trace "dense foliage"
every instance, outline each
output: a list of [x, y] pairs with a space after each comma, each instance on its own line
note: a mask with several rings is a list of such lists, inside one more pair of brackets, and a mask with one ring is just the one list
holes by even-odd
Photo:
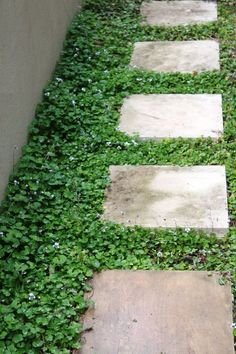
[[[141, 0], [87, 0], [83, 11], [75, 18], [68, 35], [61, 58], [57, 66], [53, 79], [45, 91], [29, 133], [29, 140], [16, 171], [11, 178], [0, 216], [1, 268], [0, 312], [2, 316], [0, 324], [0, 352], [5, 354], [68, 353], [79, 347], [80, 317], [87, 305], [82, 295], [90, 288], [86, 283], [96, 270], [119, 268], [126, 269], [137, 269], [214, 270], [222, 272], [222, 284], [230, 279], [235, 293], [236, 235], [236, 165], [235, 161], [236, 141], [236, 6], [234, 1], [225, 0], [218, 3], [219, 21], [208, 25], [167, 28], [141, 26], [139, 11]], [[227, 169], [228, 197], [231, 226], [228, 236], [221, 240], [190, 230], [149, 230], [139, 227], [126, 227], [99, 220], [102, 213], [105, 187], [109, 184], [108, 167], [113, 164], [146, 164], [203, 165], [218, 164], [225, 165]], [[225, 135], [218, 143], [208, 139], [168, 139], [161, 142], [149, 141], [140, 141], [138, 137], [129, 137], [118, 131], [119, 110], [125, 97], [135, 93], [223, 93]], [[129, 63], [134, 41], [153, 40], [184, 40], [218, 38], [221, 45], [221, 71], [187, 74], [160, 74], [130, 69]]]

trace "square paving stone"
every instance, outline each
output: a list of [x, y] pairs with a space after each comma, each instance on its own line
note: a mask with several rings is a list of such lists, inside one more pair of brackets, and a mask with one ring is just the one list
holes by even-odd
[[82, 335], [82, 347], [81, 354], [174, 354], [234, 354], [232, 328], [232, 298], [230, 285], [219, 285], [219, 275], [213, 273], [210, 277], [207, 272], [179, 271], [144, 271], [114, 270], [100, 273], [95, 276], [92, 283], [93, 287], [93, 294], [91, 299], [96, 302], [94, 308], [89, 310], [84, 319], [84, 328], [88, 329]]
[[140, 94], [131, 96], [125, 100], [121, 110], [120, 130], [130, 135], [138, 133], [142, 139], [153, 138], [157, 139], [182, 137], [189, 138], [206, 137], [219, 138], [223, 133], [222, 102], [221, 95], [199, 94], [194, 95], [188, 94], [155, 94], [145, 95]]
[[145, 18], [143, 23], [148, 25], [155, 26], [155, 25], [164, 26], [188, 25], [205, 23], [217, 20], [217, 6], [216, 2], [212, 1], [194, 1], [192, 0], [188, 1], [183, 0], [181, 1], [158, 1], [144, 2], [141, 7], [141, 13]]
[[222, 236], [226, 234], [228, 230], [228, 221], [227, 200], [225, 166], [198, 166], [188, 167], [166, 166], [110, 166], [110, 173], [111, 183], [106, 192], [106, 198], [103, 219], [127, 225], [139, 225], [144, 227], [159, 228], [194, 228], [198, 230], [202, 230]]
[[131, 60], [131, 67], [158, 72], [181, 72], [186, 73], [220, 70], [219, 59], [219, 45], [217, 41], [213, 40], [197, 40], [195, 41], [163, 41], [141, 42], [136, 42]]

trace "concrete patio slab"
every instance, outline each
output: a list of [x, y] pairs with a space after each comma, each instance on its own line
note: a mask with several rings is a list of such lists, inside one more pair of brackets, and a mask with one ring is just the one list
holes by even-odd
[[142, 139], [152, 138], [157, 139], [182, 137], [186, 138], [209, 137], [216, 139], [220, 137], [223, 133], [222, 102], [221, 95], [201, 94], [192, 95], [190, 94], [155, 94], [145, 95], [140, 94], [131, 96], [125, 100], [121, 110], [120, 130], [130, 135], [138, 133]]
[[219, 59], [219, 45], [217, 41], [213, 40], [200, 40], [198, 41], [164, 41], [142, 42], [136, 42], [131, 60], [131, 67], [158, 72], [179, 72], [186, 73], [220, 70]]
[[144, 227], [159, 228], [191, 228], [215, 233], [219, 236], [224, 236], [228, 230], [228, 222], [227, 199], [225, 166], [200, 166], [188, 167], [166, 166], [110, 166], [110, 173], [111, 183], [106, 192], [106, 198], [103, 219], [127, 225], [139, 225]]
[[148, 25], [155, 26], [167, 26], [188, 25], [206, 23], [218, 20], [217, 19], [217, 3], [214, 1], [206, 1], [180, 0], [178, 1], [158, 1], [144, 2], [141, 7], [141, 14], [146, 18], [143, 23]]
[[232, 328], [232, 298], [230, 285], [219, 286], [219, 275], [214, 273], [210, 277], [207, 272], [167, 271], [144, 271], [114, 270], [100, 273], [95, 276], [92, 283], [94, 288], [92, 298], [96, 306], [88, 311], [84, 319], [84, 328], [87, 329], [82, 336], [82, 347], [81, 354], [158, 354], [162, 353], [169, 354], [234, 354]]

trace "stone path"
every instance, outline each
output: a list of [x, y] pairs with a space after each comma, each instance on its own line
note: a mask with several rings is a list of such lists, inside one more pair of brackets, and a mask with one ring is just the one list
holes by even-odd
[[150, 227], [175, 228], [175, 227], [200, 229], [215, 233], [221, 236], [225, 235], [228, 230], [228, 223], [227, 200], [225, 169], [223, 166], [200, 166], [188, 167], [166, 166], [112, 166], [110, 169], [110, 175], [112, 182], [111, 186], [107, 189], [107, 196], [105, 206], [104, 219], [127, 225], [140, 225], [146, 227]]
[[130, 135], [138, 133], [142, 139], [153, 138], [158, 139], [183, 137], [187, 138], [210, 137], [216, 139], [220, 137], [223, 133], [222, 100], [220, 95], [209, 95], [205, 94], [201, 95], [162, 94], [140, 95], [131, 96], [125, 100], [121, 112], [120, 130]]
[[[95, 302], [95, 307], [87, 311], [83, 321], [84, 329], [82, 340], [84, 344], [80, 353], [86, 354], [234, 354], [234, 348], [232, 330], [232, 299], [230, 285], [219, 286], [219, 274], [199, 271], [190, 272], [182, 271], [139, 271], [115, 270], [103, 272], [94, 276], [92, 298]], [[111, 184], [107, 190], [103, 219], [127, 225], [139, 225], [147, 227], [177, 228], [175, 227], [202, 229], [224, 237], [228, 229], [228, 220], [225, 166], [195, 166], [189, 167], [167, 166], [110, 166]], [[223, 134], [221, 95], [166, 95], [134, 95], [125, 99], [121, 112], [120, 129], [128, 134], [139, 133], [142, 138], [209, 137], [216, 139]], [[160, 72], [177, 72], [188, 73], [219, 69], [219, 44], [213, 40], [202, 41], [166, 42], [136, 42], [130, 66], [142, 69]], [[199, 23], [217, 20], [216, 3], [201, 0], [193, 1], [177, 0], [179, 1], [153, 1], [143, 4], [141, 11], [146, 17], [146, 25], [171, 25]]]
[[216, 2], [210, 1], [201, 1], [185, 0], [179, 1], [159, 1], [143, 2], [141, 9], [141, 14], [146, 18], [143, 23], [148, 25], [171, 26], [181, 25], [196, 24], [205, 23], [217, 20], [217, 6]]
[[207, 272], [164, 271], [106, 271], [96, 275], [93, 281], [94, 292], [91, 298], [95, 303], [95, 308], [88, 311], [83, 326], [87, 329], [82, 337], [83, 346], [81, 354], [189, 354], [233, 354], [232, 316], [231, 293], [229, 284], [224, 286], [219, 285], [219, 275], [215, 274], [209, 276]]
[[139, 42], [135, 43], [134, 51], [131, 60], [131, 66], [137, 68], [159, 72], [173, 72], [192, 73], [193, 71], [198, 72], [214, 70], [219, 70], [219, 45], [217, 41], [213, 40], [201, 40], [197, 41], [185, 41], [181, 42], [175, 41], [167, 42], [169, 41]]

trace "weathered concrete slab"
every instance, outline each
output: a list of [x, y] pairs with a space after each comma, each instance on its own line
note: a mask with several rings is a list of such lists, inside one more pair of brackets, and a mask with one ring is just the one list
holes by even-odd
[[217, 20], [217, 6], [216, 2], [212, 1], [205, 1], [181, 0], [179, 1], [158, 1], [144, 2], [141, 7], [141, 14], [147, 19], [142, 23], [154, 26], [156, 25], [161, 26], [168, 26], [185, 25], [198, 24], [210, 22]]
[[213, 40], [200, 40], [198, 41], [164, 41], [142, 42], [136, 42], [133, 54], [131, 60], [131, 66], [137, 68], [159, 72], [181, 72], [186, 73], [208, 71], [220, 69], [219, 60], [219, 45], [217, 41]]
[[142, 139], [153, 138], [157, 139], [168, 138], [187, 137], [185, 138], [211, 137], [215, 139], [219, 138], [223, 133], [222, 100], [221, 95], [199, 94], [194, 95], [188, 94], [158, 94], [144, 95], [140, 94], [131, 96], [125, 100], [121, 110], [120, 130], [130, 135], [138, 133]]
[[162, 353], [169, 354], [234, 354], [232, 330], [232, 297], [229, 285], [222, 286], [218, 284], [219, 277], [216, 273], [209, 277], [207, 272], [165, 271], [138, 271], [117, 270], [113, 271], [106, 271], [96, 275], [93, 281], [94, 290], [92, 298], [95, 302], [95, 308], [88, 311], [84, 320], [84, 327], [91, 330], [85, 331], [82, 337], [84, 344], [80, 353], [85, 354], [158, 354]]
[[228, 221], [227, 200], [225, 166], [200, 166], [188, 167], [166, 166], [110, 166], [111, 185], [107, 190], [103, 219], [108, 220], [127, 225], [140, 225], [144, 227], [159, 228], [194, 228], [198, 230], [205, 230], [208, 232], [213, 232], [221, 236], [225, 235], [228, 230]]

